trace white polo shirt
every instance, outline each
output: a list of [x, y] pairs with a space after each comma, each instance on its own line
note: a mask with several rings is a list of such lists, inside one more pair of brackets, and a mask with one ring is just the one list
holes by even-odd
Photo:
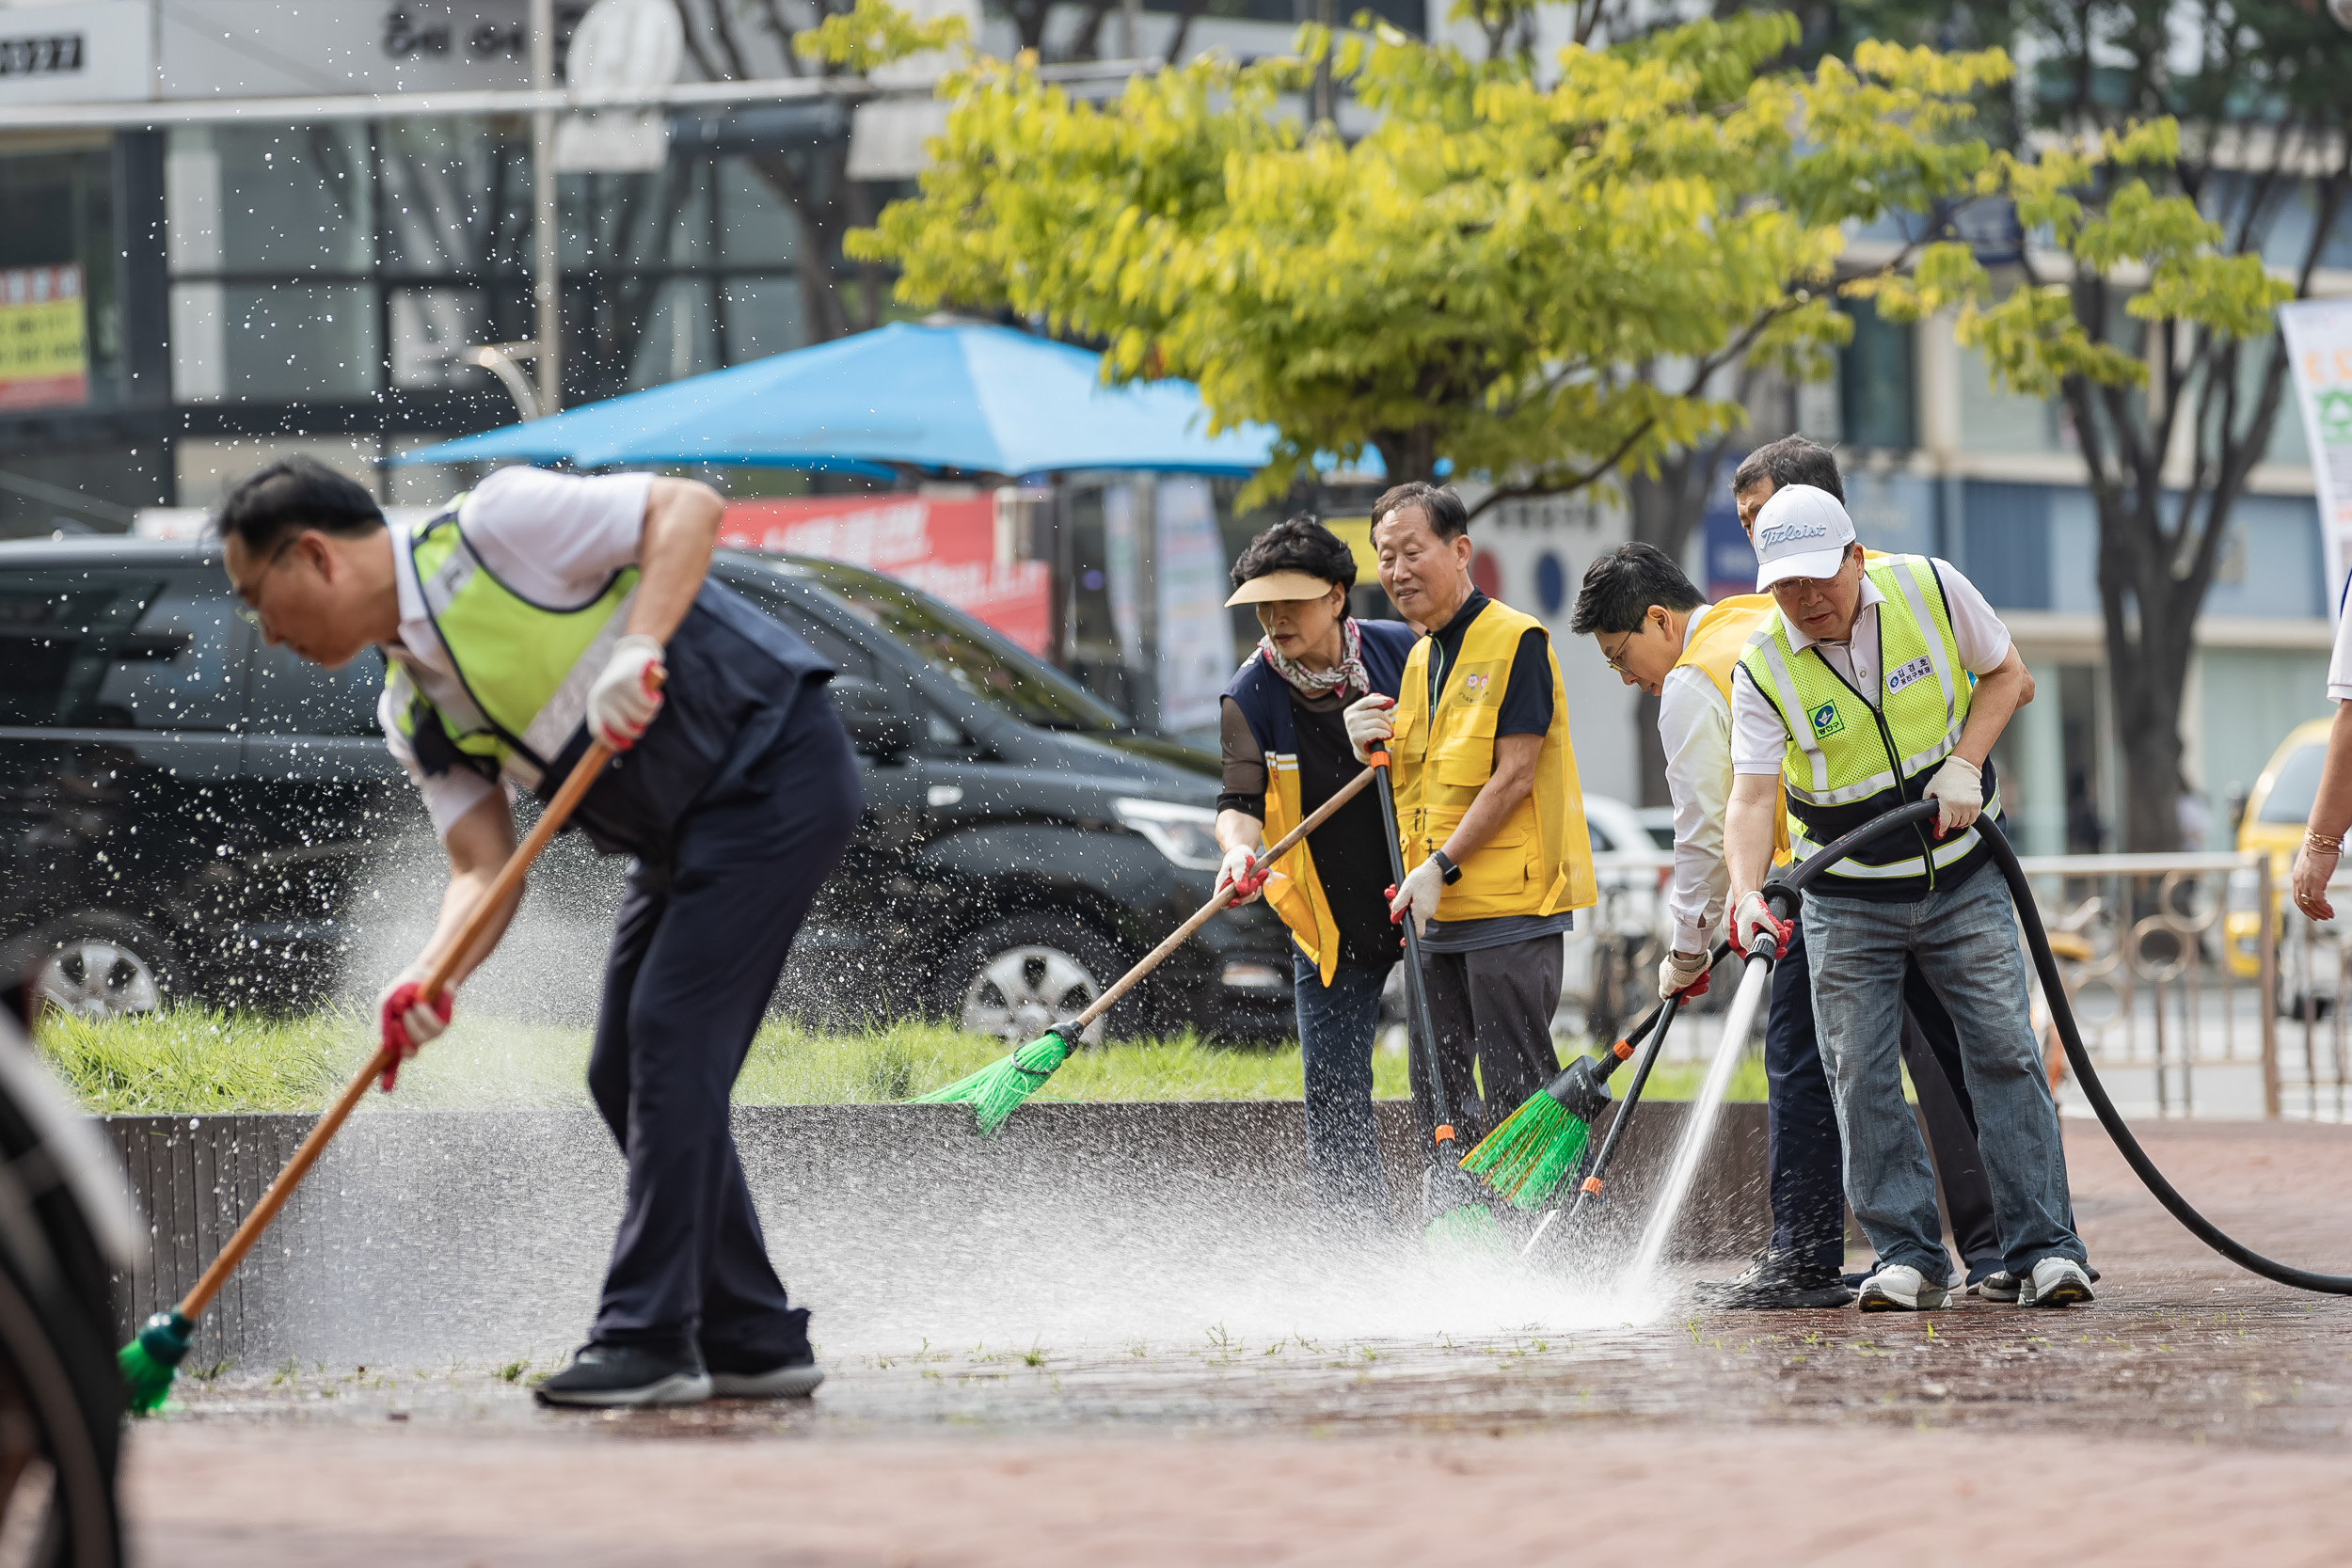
[[[517, 595], [554, 608], [575, 606], [596, 598], [615, 571], [638, 562], [652, 475], [640, 473], [581, 478], [517, 465], [497, 470], [468, 493], [460, 512], [460, 526], [484, 566]], [[394, 532], [393, 550], [400, 619], [396, 641], [384, 646], [386, 657], [400, 661], [428, 696], [456, 684], [455, 669], [434, 629], [404, 536]], [[425, 775], [398, 726], [389, 689], [379, 701], [378, 719], [389, 748], [416, 784], [440, 837], [495, 790], [492, 783], [469, 769], [454, 768], [440, 776]]]
[[[1999, 667], [2011, 646], [2010, 632], [1979, 590], [1947, 562], [1931, 561], [1942, 586], [1961, 663], [1966, 670], [1981, 677]], [[1781, 774], [1789, 736], [1778, 710], [1757, 688], [1742, 665], [1735, 670], [1733, 685], [1731, 761], [1734, 774]], [[1884, 599], [1866, 572], [1860, 583], [1860, 607], [1848, 642], [1820, 642], [1820, 654], [1875, 708], [1883, 704], [1879, 665], [1879, 608]], [[1775, 610], [1793, 651], [1801, 652], [1816, 643]]]
[[[1659, 723], [1674, 819], [1674, 864], [1667, 903], [1675, 951], [1703, 953], [1722, 916], [1730, 879], [1724, 851], [1724, 826], [1732, 777], [1730, 707], [1704, 669], [1684, 665], [1671, 669], [1661, 684]], [[1712, 607], [1694, 608], [1686, 623], [1685, 649]]]

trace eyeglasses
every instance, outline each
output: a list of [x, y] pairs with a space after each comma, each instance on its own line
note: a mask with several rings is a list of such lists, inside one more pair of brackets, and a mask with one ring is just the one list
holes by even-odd
[[1630, 676], [1634, 673], [1621, 662], [1622, 657], [1641, 628], [1637, 626], [1626, 633], [1614, 654], [1610, 654], [1604, 648], [1604, 657], [1609, 667], [1622, 675]]
[[245, 607], [238, 613], [250, 624], [262, 627], [266, 613], [262, 607], [262, 584], [281, 563], [301, 534], [293, 531], [281, 540], [272, 554], [246, 581], [238, 581], [232, 578], [231, 584]]

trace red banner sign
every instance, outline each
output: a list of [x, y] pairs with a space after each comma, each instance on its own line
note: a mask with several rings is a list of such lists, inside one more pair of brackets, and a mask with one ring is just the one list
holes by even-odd
[[819, 558], [859, 565], [889, 576], [961, 609], [1035, 654], [1044, 655], [1049, 631], [1050, 571], [1045, 562], [997, 560], [994, 501], [986, 496], [964, 499], [890, 495], [734, 502], [726, 508], [720, 542], [737, 546]]

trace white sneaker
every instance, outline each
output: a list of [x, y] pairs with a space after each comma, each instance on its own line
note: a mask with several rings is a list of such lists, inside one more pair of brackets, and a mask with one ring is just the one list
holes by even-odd
[[1883, 1311], [1915, 1311], [1948, 1307], [1950, 1298], [1947, 1287], [1929, 1284], [1919, 1270], [1909, 1265], [1884, 1266], [1864, 1282], [1859, 1294], [1859, 1310], [1864, 1312]]
[[2019, 1281], [2018, 1305], [2022, 1307], [2061, 1307], [2095, 1300], [2087, 1273], [2082, 1265], [2063, 1257], [2052, 1256], [2041, 1259], [2034, 1265], [2029, 1277]]

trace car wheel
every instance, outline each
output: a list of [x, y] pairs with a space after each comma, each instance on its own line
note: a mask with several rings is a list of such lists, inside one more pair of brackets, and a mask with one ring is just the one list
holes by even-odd
[[141, 923], [108, 911], [93, 911], [50, 922], [34, 937], [34, 989], [48, 1005], [83, 1018], [102, 1019], [157, 1010], [175, 990], [176, 956], [162, 937]]
[[993, 1036], [1018, 1044], [1038, 1037], [1054, 1024], [1082, 1013], [1124, 969], [1112, 942], [1073, 915], [1039, 912], [997, 922], [977, 933], [962, 945], [957, 961], [940, 970], [933, 985], [938, 1012], [968, 1032]]

